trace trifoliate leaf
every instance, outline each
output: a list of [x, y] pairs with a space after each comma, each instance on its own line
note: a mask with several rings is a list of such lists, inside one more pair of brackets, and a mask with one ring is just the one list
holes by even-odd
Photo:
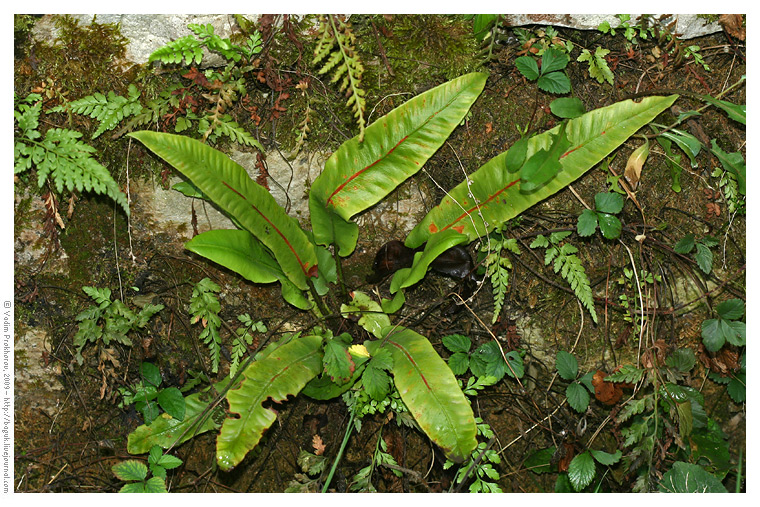
[[696, 365], [696, 358], [693, 350], [689, 348], [678, 348], [666, 360], [666, 365], [679, 371], [685, 373], [691, 370]]
[[470, 365], [470, 362], [468, 354], [461, 352], [457, 352], [448, 358], [448, 364], [454, 375], [463, 375], [468, 369]]
[[185, 401], [181, 392], [178, 388], [174, 387], [163, 389], [158, 393], [157, 401], [163, 410], [177, 420], [183, 420], [185, 413]]
[[739, 321], [723, 321], [721, 322], [726, 325], [723, 328], [724, 336], [729, 343], [736, 346], [746, 346], [746, 323]]
[[136, 460], [127, 460], [116, 464], [112, 467], [112, 471], [120, 480], [127, 481], [142, 481], [147, 477], [148, 469], [144, 463]]
[[701, 332], [703, 343], [708, 351], [714, 352], [720, 349], [725, 342], [725, 337], [721, 330], [720, 319], [708, 319], [702, 322], [702, 332]]
[[158, 477], [152, 477], [144, 483], [146, 493], [168, 493], [165, 482], [162, 478]]
[[590, 451], [594, 459], [601, 464], [609, 466], [614, 464], [618, 462], [622, 456], [622, 451], [618, 450], [613, 454], [608, 453], [600, 450], [594, 450], [590, 450]]
[[141, 365], [141, 372], [144, 380], [149, 384], [153, 386], [158, 387], [161, 383], [161, 375], [158, 367], [151, 363], [147, 362], [143, 362]]
[[623, 198], [620, 194], [607, 192], [600, 192], [595, 195], [595, 206], [597, 211], [612, 214], [616, 214], [620, 212], [624, 206], [624, 202]]
[[689, 233], [682, 238], [674, 247], [674, 252], [681, 254], [686, 254], [690, 252], [694, 247], [696, 243], [694, 234]]
[[470, 350], [472, 343], [469, 337], [463, 335], [456, 334], [450, 335], [442, 337], [442, 342], [445, 347], [452, 352], [462, 352], [466, 353]]
[[544, 53], [541, 59], [541, 74], [545, 75], [551, 72], [558, 71], [564, 69], [569, 62], [569, 58], [567, 54], [553, 48], [549, 48]]
[[537, 84], [540, 89], [550, 93], [559, 94], [565, 94], [571, 92], [571, 84], [569, 78], [564, 72], [558, 71], [542, 75], [538, 80]]
[[746, 373], [741, 373], [736, 375], [736, 377], [731, 379], [727, 385], [727, 392], [734, 402], [738, 403], [742, 403], [746, 401]]
[[528, 79], [532, 81], [537, 79], [539, 76], [539, 72], [538, 65], [535, 59], [529, 56], [521, 56], [515, 60], [515, 64], [518, 70]]
[[695, 259], [699, 267], [705, 274], [709, 274], [712, 270], [713, 259], [713, 255], [711, 251], [708, 247], [703, 244], [698, 242], [696, 245], [697, 250], [695, 255]]
[[621, 236], [620, 235], [622, 230], [622, 225], [620, 221], [616, 216], [606, 213], [598, 213], [598, 221], [600, 230], [605, 238], [610, 239], [615, 239]]

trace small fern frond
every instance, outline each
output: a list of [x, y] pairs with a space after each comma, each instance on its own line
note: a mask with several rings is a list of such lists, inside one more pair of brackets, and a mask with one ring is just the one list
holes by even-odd
[[545, 257], [545, 265], [553, 264], [554, 273], [559, 273], [561, 277], [567, 281], [576, 296], [581, 303], [589, 312], [594, 322], [598, 323], [598, 317], [595, 311], [593, 293], [585, 270], [579, 257], [575, 255], [579, 250], [570, 243], [559, 244], [571, 233], [564, 232], [550, 235], [549, 239], [540, 234], [531, 244], [531, 248], [541, 247], [546, 248]]
[[221, 321], [218, 315], [221, 309], [220, 303], [215, 294], [221, 291], [220, 287], [208, 278], [204, 278], [195, 284], [190, 302], [191, 325], [200, 322], [204, 329], [198, 337], [209, 348], [212, 364], [212, 372], [217, 374], [219, 366], [221, 345], [221, 339], [218, 332], [221, 325]]
[[105, 131], [115, 128], [124, 118], [142, 113], [143, 107], [139, 101], [140, 93], [135, 84], [130, 84], [128, 90], [128, 97], [116, 96], [112, 91], [106, 96], [100, 93], [96, 93], [65, 105], [56, 106], [47, 112], [63, 112], [68, 110], [78, 114], [86, 115], [100, 122], [99, 127], [93, 135], [92, 139], [96, 138]]
[[361, 87], [361, 80], [364, 69], [355, 49], [355, 36], [349, 23], [333, 15], [328, 15], [320, 20], [319, 32], [321, 36], [314, 53], [313, 66], [324, 60], [318, 74], [324, 74], [334, 71], [331, 83], [338, 83], [339, 91], [345, 92], [347, 99], [347, 104], [353, 111], [360, 130], [359, 141], [363, 140], [366, 121], [364, 116], [366, 108], [365, 91]]
[[43, 136], [38, 130], [41, 105], [38, 95], [33, 94], [17, 103], [13, 113], [18, 126], [14, 146], [14, 174], [20, 174], [34, 167], [37, 171], [37, 185], [41, 188], [50, 177], [59, 194], [65, 189], [69, 191], [90, 191], [100, 194], [105, 194], [119, 204], [129, 217], [129, 207], [126, 195], [121, 190], [107, 169], [97, 162], [92, 156], [96, 150], [91, 146], [81, 141], [82, 134], [73, 130], [58, 128], [48, 129]]
[[[505, 251], [509, 251], [516, 255], [520, 255], [521, 251], [517, 245], [517, 241], [513, 238], [504, 238], [500, 239], [496, 238], [496, 240], [491, 242], [491, 250], [486, 256], [484, 263], [486, 274], [491, 280], [494, 302], [494, 307], [492, 323], [497, 321], [502, 310], [508, 287], [509, 274], [512, 269], [512, 263], [508, 256], [504, 255]], [[488, 252], [488, 244], [484, 243], [480, 249], [485, 252]]]
[[188, 35], [179, 39], [170, 42], [153, 52], [149, 57], [148, 63], [158, 60], [165, 64], [178, 64], [185, 60], [189, 66], [193, 61], [197, 65], [201, 64], [203, 53], [202, 49], [203, 43], [193, 35]]

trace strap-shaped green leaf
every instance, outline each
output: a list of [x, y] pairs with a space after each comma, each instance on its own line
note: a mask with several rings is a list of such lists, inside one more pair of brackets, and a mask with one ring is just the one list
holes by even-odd
[[225, 420], [217, 440], [217, 463], [222, 470], [228, 471], [241, 462], [247, 453], [257, 445], [263, 433], [277, 419], [274, 411], [263, 406], [264, 401], [282, 402], [290, 395], [297, 395], [306, 384], [322, 370], [321, 338], [317, 336], [308, 336], [293, 340], [279, 347], [263, 359], [250, 364], [243, 373], [244, 379], [240, 387], [229, 391], [227, 397], [231, 413], [238, 415]]
[[358, 229], [349, 218], [380, 201], [411, 175], [415, 174], [445, 141], [466, 115], [471, 105], [483, 90], [487, 75], [483, 73], [471, 73], [438, 86], [404, 103], [366, 128], [362, 143], [356, 137], [344, 143], [327, 161], [323, 171], [311, 187], [309, 204], [315, 240], [320, 245], [337, 244], [341, 256], [349, 255], [355, 247]]
[[210, 199], [232, 217], [243, 227], [259, 239], [272, 252], [288, 278], [301, 290], [307, 289], [306, 278], [317, 274], [317, 259], [314, 246], [297, 224], [276, 202], [268, 191], [253, 181], [242, 167], [221, 152], [193, 139], [177, 135], [145, 131], [130, 134], [183, 174]]
[[308, 310], [312, 307], [312, 303], [303, 294], [288, 278], [272, 256], [255, 237], [246, 230], [224, 229], [206, 231], [196, 236], [185, 244], [185, 248], [225, 267], [256, 283], [268, 283], [279, 281], [282, 286], [282, 294], [284, 299], [298, 308]]
[[[674, 102], [679, 96], [674, 95], [667, 97], [648, 97], [638, 103], [628, 100], [595, 110], [567, 122], [566, 134], [571, 146], [560, 158], [561, 168], [553, 179], [533, 192], [527, 193], [520, 191], [520, 172], [510, 173], [505, 166], [508, 151], [496, 156], [471, 175], [468, 182], [463, 182], [453, 189], [423, 220], [407, 237], [406, 245], [415, 248], [423, 243], [435, 232], [451, 229], [466, 235], [473, 241], [570, 184], [599, 162], [642, 127], [651, 121]], [[527, 158], [542, 149], [549, 149], [554, 135], [559, 131], [560, 126], [531, 138], [528, 144]]]
[[368, 349], [373, 356], [380, 344], [391, 351], [394, 362], [392, 372], [395, 384], [402, 399], [419, 425], [429, 438], [442, 448], [449, 459], [456, 462], [461, 462], [468, 457], [477, 444], [476, 436], [477, 430], [472, 409], [460, 388], [455, 377], [450, 369], [425, 337], [409, 329], [392, 326], [384, 329], [382, 333], [388, 337], [381, 341], [367, 342]]

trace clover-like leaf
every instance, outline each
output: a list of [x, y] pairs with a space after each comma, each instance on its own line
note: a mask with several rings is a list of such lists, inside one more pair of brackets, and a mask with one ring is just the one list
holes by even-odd
[[622, 456], [622, 452], [619, 450], [612, 454], [599, 450], [589, 450], [596, 461], [603, 465], [612, 465], [618, 462]]
[[615, 239], [619, 237], [622, 231], [622, 225], [620, 221], [616, 216], [606, 213], [598, 213], [598, 221], [600, 230], [605, 238], [610, 239]]
[[620, 194], [612, 192], [600, 192], [595, 195], [595, 206], [597, 211], [612, 214], [616, 214], [620, 212], [624, 206], [624, 202], [623, 198]]
[[142, 481], [147, 477], [148, 469], [144, 463], [136, 460], [127, 460], [116, 464], [112, 467], [112, 471], [120, 480], [127, 481]]
[[443, 336], [442, 341], [443, 345], [449, 350], [454, 353], [459, 352], [468, 353], [472, 345], [470, 338], [466, 336], [457, 334]]
[[537, 63], [535, 59], [531, 57], [526, 55], [520, 57], [515, 60], [515, 64], [518, 70], [528, 79], [532, 81], [537, 79], [540, 75]]

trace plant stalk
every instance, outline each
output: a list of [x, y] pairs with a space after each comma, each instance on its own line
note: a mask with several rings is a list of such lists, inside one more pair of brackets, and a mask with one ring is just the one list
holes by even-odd
[[354, 410], [352, 409], [347, 429], [345, 434], [340, 448], [329, 473], [322, 490], [322, 493], [326, 493], [328, 489], [338, 465], [341, 459], [348, 442], [350, 436], [353, 428], [353, 423], [355, 416]]

